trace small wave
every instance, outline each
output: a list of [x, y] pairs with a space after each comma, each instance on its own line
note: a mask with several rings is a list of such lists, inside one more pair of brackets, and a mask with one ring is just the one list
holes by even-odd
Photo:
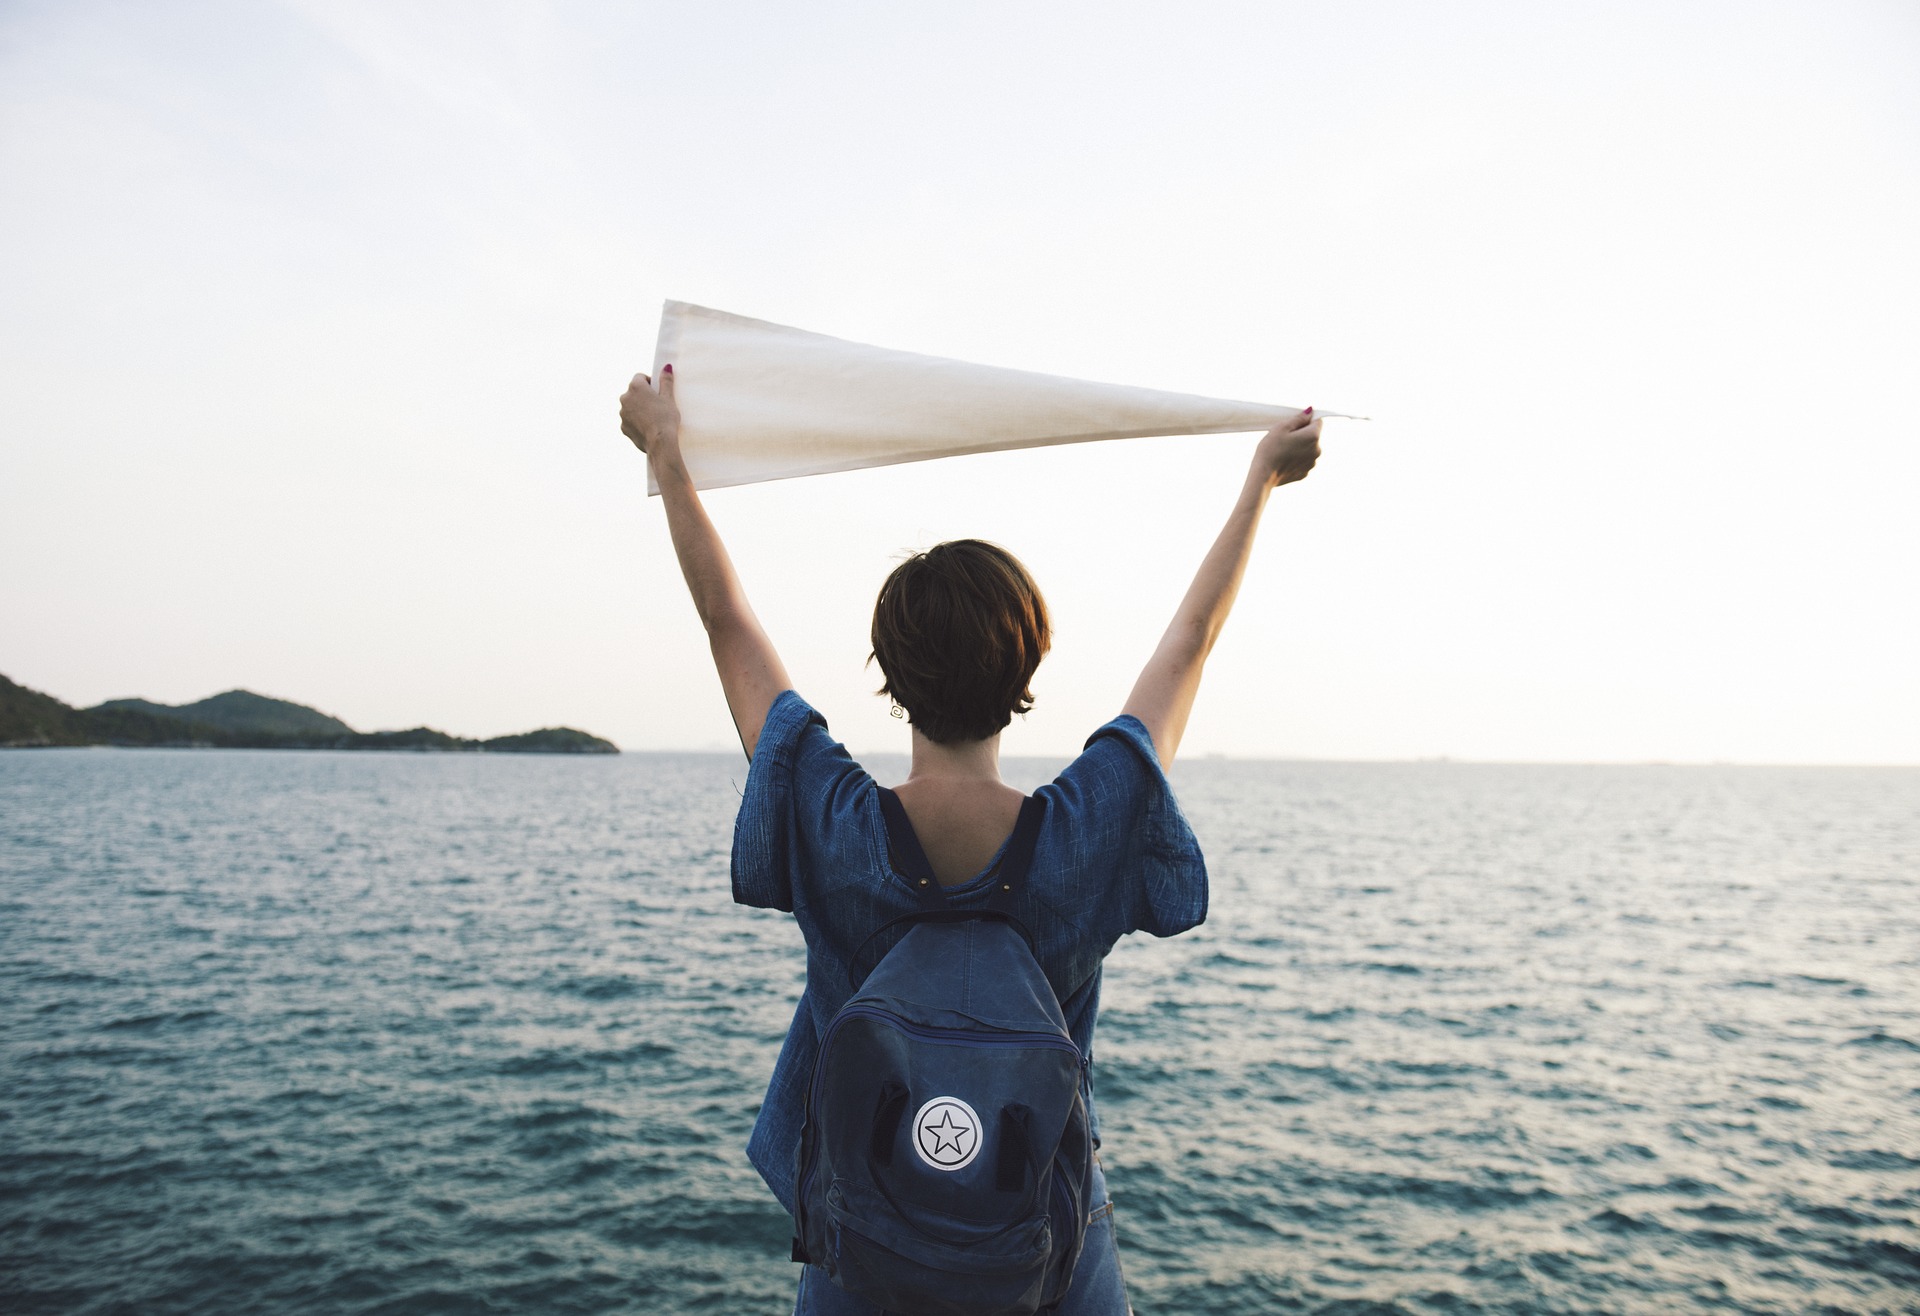
[[1504, 1081], [1507, 1076], [1500, 1070], [1478, 1065], [1452, 1062], [1424, 1062], [1397, 1060], [1387, 1060], [1386, 1068], [1398, 1073], [1435, 1078], [1452, 1078], [1481, 1077]]
[[101, 1025], [101, 1032], [154, 1032], [171, 1025], [184, 1025], [197, 1023], [209, 1019], [223, 1017], [220, 1011], [203, 1009], [172, 1012], [166, 1012], [116, 1019]]
[[1604, 1159], [1612, 1161], [1650, 1161], [1658, 1159], [1657, 1153], [1645, 1145], [1634, 1143], [1615, 1143], [1605, 1151]]
[[1791, 1210], [1804, 1218], [1830, 1224], [1852, 1228], [1860, 1228], [1889, 1223], [1884, 1217], [1862, 1213], [1843, 1206], [1804, 1203], [1790, 1200], [1788, 1205]]
[[615, 1139], [612, 1133], [591, 1127], [583, 1127], [553, 1131], [519, 1139], [513, 1145], [514, 1152], [528, 1160], [538, 1162], [575, 1157], [606, 1146]]
[[1898, 1036], [1877, 1030], [1864, 1036], [1851, 1039], [1843, 1045], [1869, 1047], [1885, 1047], [1898, 1050], [1920, 1051], [1920, 1044]]
[[505, 1127], [516, 1132], [535, 1132], [585, 1123], [593, 1123], [618, 1118], [610, 1113], [584, 1104], [546, 1105], [508, 1117], [504, 1122]]
[[1920, 1168], [1920, 1160], [1891, 1150], [1881, 1149], [1849, 1150], [1829, 1158], [1827, 1163], [1834, 1168], [1856, 1170], [1897, 1171]]
[[1225, 951], [1216, 951], [1199, 961], [1194, 967], [1203, 969], [1218, 968], [1270, 969], [1271, 965], [1261, 961], [1244, 958]]
[[791, 1218], [763, 1208], [759, 1203], [708, 1202], [700, 1208], [625, 1225], [608, 1232], [613, 1241], [653, 1243], [662, 1239], [723, 1246], [730, 1249], [758, 1245], [785, 1256], [790, 1240]]
[[1689, 1176], [1682, 1175], [1669, 1178], [1660, 1184], [1649, 1186], [1647, 1190], [1658, 1193], [1688, 1196], [1698, 1196], [1721, 1191], [1718, 1187]]
[[116, 977], [97, 974], [82, 970], [59, 970], [51, 972], [27, 974], [23, 979], [30, 983], [70, 986], [98, 984], [109, 985], [118, 985], [122, 980]]
[[602, 1066], [589, 1060], [580, 1052], [557, 1050], [542, 1050], [536, 1052], [512, 1056], [496, 1062], [491, 1068], [498, 1075], [519, 1077], [523, 1076], [542, 1077], [598, 1071]]
[[1330, 1065], [1301, 1065], [1279, 1060], [1273, 1060], [1249, 1066], [1249, 1076], [1257, 1079], [1263, 1077], [1282, 1084], [1289, 1080], [1323, 1083], [1338, 1090], [1348, 1092], [1365, 1092], [1373, 1089], [1374, 1084], [1363, 1076], [1345, 1071]]
[[591, 1183], [623, 1171], [628, 1163], [623, 1156], [613, 1158], [589, 1158], [582, 1161], [575, 1167], [570, 1176], [569, 1181], [576, 1185]]
[[1920, 1281], [1920, 1249], [1891, 1239], [1862, 1239], [1823, 1254], [1822, 1259], [1837, 1267], [1876, 1274], [1905, 1286], [1911, 1286]]
[[1776, 1260], [1789, 1256], [1787, 1249], [1767, 1238], [1752, 1234], [1712, 1229], [1697, 1229], [1687, 1231], [1684, 1236], [1690, 1242], [1711, 1250], [1740, 1252], [1763, 1259]]
[[1700, 1205], [1687, 1205], [1674, 1208], [1677, 1212], [1705, 1221], [1716, 1223], [1739, 1223], [1756, 1221], [1768, 1218], [1760, 1213], [1746, 1210], [1720, 1203], [1709, 1203]]
[[604, 1070], [640, 1064], [654, 1065], [673, 1058], [677, 1053], [673, 1047], [651, 1042], [640, 1042], [628, 1047], [616, 1049], [580, 1049], [548, 1048], [507, 1057], [490, 1066], [495, 1073], [514, 1076], [542, 1076], [581, 1073], [598, 1073]]
[[329, 1091], [317, 1088], [303, 1087], [285, 1089], [271, 1094], [265, 1099], [268, 1104], [281, 1103], [294, 1103], [298, 1104], [319, 1103], [331, 1104], [347, 1100], [348, 1094], [341, 1091]]
[[1353, 1008], [1344, 1006], [1326, 1010], [1306, 1010], [1302, 1017], [1311, 1022], [1338, 1022], [1352, 1019], [1358, 1012]]
[[551, 988], [555, 993], [592, 1001], [612, 1001], [659, 994], [661, 989], [659, 983], [623, 974], [574, 977], [563, 980]]
[[1350, 1180], [1348, 1186], [1360, 1196], [1380, 1196], [1429, 1201], [1449, 1209], [1465, 1212], [1535, 1206], [1558, 1199], [1558, 1193], [1543, 1187], [1518, 1188], [1497, 1184], [1401, 1175], [1380, 1175]]

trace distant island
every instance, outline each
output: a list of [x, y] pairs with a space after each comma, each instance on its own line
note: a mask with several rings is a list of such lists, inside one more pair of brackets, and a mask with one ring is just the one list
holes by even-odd
[[482, 740], [457, 737], [425, 726], [399, 731], [359, 732], [341, 720], [306, 706], [237, 689], [188, 704], [172, 706], [136, 698], [110, 700], [83, 710], [0, 676], [0, 748], [111, 745], [115, 746], [449, 752], [611, 754], [620, 752], [612, 742], [573, 728], [556, 727]]

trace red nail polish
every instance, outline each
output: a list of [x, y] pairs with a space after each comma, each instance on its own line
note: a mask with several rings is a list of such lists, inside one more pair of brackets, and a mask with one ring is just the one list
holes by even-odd
[[668, 364], [663, 367], [663, 374], [673, 374], [673, 368], [671, 364]]
[[1314, 408], [1310, 406], [1304, 410], [1303, 415], [1310, 417], [1312, 415]]

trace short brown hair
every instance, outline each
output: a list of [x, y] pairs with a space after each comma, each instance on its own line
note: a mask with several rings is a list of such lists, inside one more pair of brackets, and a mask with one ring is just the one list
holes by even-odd
[[1015, 713], [1025, 714], [1034, 705], [1029, 682], [1050, 645], [1050, 627], [1045, 602], [1026, 568], [1007, 550], [982, 540], [947, 541], [907, 559], [891, 573], [878, 594], [872, 625], [872, 660], [878, 660], [885, 682], [878, 693], [891, 696], [923, 734], [941, 745], [989, 738], [1006, 727]]

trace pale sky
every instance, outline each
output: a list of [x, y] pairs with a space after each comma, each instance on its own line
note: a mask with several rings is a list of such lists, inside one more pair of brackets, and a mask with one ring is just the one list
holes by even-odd
[[[668, 296], [881, 345], [1096, 379], [1373, 415], [1372, 424], [1328, 423], [1320, 470], [1275, 498], [1238, 608], [1214, 657], [1183, 752], [1279, 757], [1920, 763], [1920, 241], [1920, 9], [1910, 4], [1305, 5], [108, 3], [7, 0], [0, 27], [0, 673], [80, 705], [129, 694], [179, 703], [237, 686], [313, 704], [368, 730], [425, 723], [470, 736], [570, 723], [637, 749], [730, 745], [732, 731], [639, 457], [617, 433], [614, 398], [650, 357], [660, 301]], [[707, 502], [798, 685], [856, 751], [904, 747], [863, 663], [873, 593], [902, 552], [963, 534], [998, 539], [1029, 562], [1053, 606], [1057, 643], [1007, 753], [1065, 753], [1116, 711], [1236, 491], [1252, 436], [1131, 441], [970, 458], [712, 492]]]

